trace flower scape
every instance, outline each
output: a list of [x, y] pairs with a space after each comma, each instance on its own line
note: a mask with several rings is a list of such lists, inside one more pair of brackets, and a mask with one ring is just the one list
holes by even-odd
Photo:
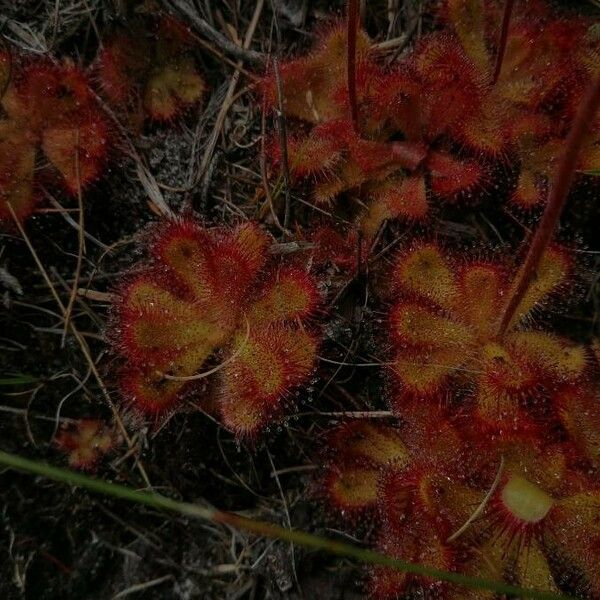
[[[344, 3], [235, 3], [139, 0], [64, 6], [43, 0], [49, 19], [24, 25], [27, 8], [14, 7], [0, 43], [0, 280], [3, 295], [0, 402], [2, 446], [130, 487], [233, 513], [233, 520], [202, 524], [161, 514], [151, 505], [123, 509], [89, 500], [83, 491], [64, 491], [0, 473], [10, 548], [0, 572], [0, 597], [117, 598], [136, 593], [148, 598], [365, 598], [371, 600], [495, 600], [522, 597], [600, 599], [600, 352], [598, 262], [600, 143], [600, 34], [596, 2], [584, 8], [542, 0], [443, 0], [434, 2]], [[235, 531], [235, 521], [255, 518], [298, 532], [309, 530], [377, 552], [412, 568], [391, 568], [389, 561], [364, 567], [314, 554], [290, 536], [274, 542]]]

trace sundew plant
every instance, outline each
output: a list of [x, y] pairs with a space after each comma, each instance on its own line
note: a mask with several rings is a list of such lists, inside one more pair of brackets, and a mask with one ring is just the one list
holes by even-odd
[[0, 497], [8, 539], [0, 569], [0, 596], [8, 598], [174, 598], [233, 599], [363, 598], [373, 600], [600, 599], [600, 201], [600, 9], [596, 0], [464, 0], [365, 2], [195, 2], [191, 0], [41, 1], [42, 17], [26, 2], [7, 7], [0, 35], [0, 284], [2, 293], [0, 373]]

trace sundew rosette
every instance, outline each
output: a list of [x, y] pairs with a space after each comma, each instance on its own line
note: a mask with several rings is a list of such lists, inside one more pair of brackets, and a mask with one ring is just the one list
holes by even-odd
[[451, 255], [435, 243], [420, 243], [398, 253], [391, 272], [393, 299], [388, 322], [391, 361], [388, 373], [396, 390], [391, 401], [395, 408], [402, 412], [402, 405], [414, 399], [424, 402], [451, 400], [462, 404], [483, 427], [528, 427], [528, 420], [545, 416], [550, 406], [549, 395], [565, 383], [575, 384], [584, 380], [589, 368], [588, 352], [585, 348], [535, 325], [535, 313], [568, 285], [571, 275], [571, 258], [566, 250], [556, 247], [548, 249], [505, 334], [499, 337], [498, 331], [502, 312], [513, 288], [508, 261], [464, 258]]
[[300, 262], [281, 261], [269, 254], [270, 237], [252, 222], [233, 228], [206, 229], [193, 219], [182, 219], [160, 226], [154, 234], [149, 248], [150, 266], [124, 279], [114, 310], [112, 337], [116, 348], [125, 360], [120, 380], [122, 393], [129, 404], [142, 413], [160, 415], [175, 409], [187, 398], [202, 397], [198, 389], [210, 376], [213, 388], [211, 396], [224, 425], [240, 436], [251, 436], [276, 420], [290, 394], [310, 377], [315, 365], [319, 336], [311, 319], [318, 307], [320, 298], [316, 283]]
[[[348, 421], [329, 432], [324, 451], [324, 467], [319, 480], [322, 499], [329, 510], [353, 532], [359, 523], [366, 523], [367, 541], [379, 550], [395, 558], [495, 581], [555, 592], [568, 591], [584, 598], [595, 598], [600, 590], [600, 578], [596, 567], [600, 558], [600, 489], [590, 469], [574, 466], [571, 441], [545, 442], [530, 433], [507, 432], [493, 436], [473, 436], [461, 418], [441, 410], [423, 405], [414, 409], [400, 425], [364, 420]], [[376, 566], [369, 571], [368, 586], [370, 599], [389, 600], [431, 594], [443, 600], [495, 598], [494, 592], [466, 589], [429, 578]]]

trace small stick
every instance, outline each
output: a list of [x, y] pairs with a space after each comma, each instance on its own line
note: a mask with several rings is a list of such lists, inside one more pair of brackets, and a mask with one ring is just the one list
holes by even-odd
[[473, 513], [469, 517], [465, 523], [456, 531], [451, 536], [447, 538], [446, 543], [450, 543], [454, 541], [463, 534], [478, 517], [482, 514], [497, 488], [500, 483], [504, 467], [504, 457], [502, 455], [500, 465], [495, 478], [490, 488], [482, 501]]
[[501, 27], [501, 32], [492, 80], [492, 86], [496, 83], [499, 77], [506, 48], [508, 32], [512, 11], [514, 0], [506, 0]]
[[75, 156], [74, 157], [77, 186], [77, 193], [79, 217], [79, 222], [77, 230], [78, 234], [78, 252], [73, 284], [64, 316], [64, 325], [61, 343], [61, 348], [64, 348], [66, 338], [69, 328], [69, 323], [76, 297], [80, 279], [83, 260], [83, 256], [85, 252], [85, 239], [84, 234], [85, 230], [84, 217], [84, 211], [81, 187], [80, 174], [79, 151], [79, 145], [80, 141], [79, 128], [76, 132]]
[[[79, 346], [112, 412], [119, 429], [129, 448], [133, 448], [133, 443], [127, 431], [115, 404], [112, 399], [100, 374], [83, 335], [76, 327], [72, 319], [69, 323], [69, 327]], [[5, 203], [34, 261], [58, 307], [64, 320], [66, 312], [66, 307], [60, 297], [37, 253], [25, 231], [10, 202]], [[141, 476], [149, 489], [153, 489], [143, 464], [137, 456], [135, 458], [136, 465]]]
[[358, 0], [348, 0], [347, 20], [347, 84], [351, 118], [355, 132], [358, 133], [358, 107], [356, 85], [356, 52], [357, 32], [359, 16], [358, 11]]
[[168, 380], [186, 382], [203, 379], [219, 371], [237, 358], [245, 349], [250, 336], [250, 323], [246, 317], [246, 332], [244, 341], [225, 361], [206, 371], [188, 376], [177, 376], [166, 373], [162, 373], [162, 377]]
[[272, 196], [269, 184], [269, 180], [267, 172], [265, 140], [266, 136], [266, 103], [263, 95], [261, 110], [261, 128], [260, 151], [259, 164], [263, 186], [273, 221], [279, 230], [285, 235], [287, 234], [287, 230], [283, 228], [276, 213]]
[[117, 301], [117, 294], [102, 292], [101, 291], [83, 288], [77, 288], [77, 295], [83, 298], [93, 301], [107, 303], [111, 303]]
[[[201, 160], [196, 181], [205, 176], [212, 158], [219, 137], [228, 112], [236, 98], [235, 92], [240, 78], [241, 72], [238, 67], [242, 68], [242, 62], [240, 59], [236, 65], [236, 69], [231, 77], [227, 92], [219, 112], [216, 119], [215, 124], [205, 146], [205, 150]], [[250, 46], [264, 5], [264, 0], [257, 0], [256, 6], [244, 38], [243, 45], [243, 49], [247, 50]], [[186, 3], [179, 2], [178, 5], [184, 6]], [[192, 14], [198, 16], [193, 11]]]
[[587, 129], [592, 121], [600, 103], [600, 75], [597, 75], [590, 85], [582, 101], [563, 147], [563, 152], [551, 188], [547, 204], [538, 227], [533, 237], [523, 265], [519, 272], [514, 289], [502, 314], [497, 337], [502, 338], [511, 322], [520, 303], [529, 286], [542, 257], [552, 237], [567, 199], [568, 192], [574, 177], [579, 152]]
[[291, 209], [292, 211], [290, 191], [291, 179], [289, 167], [288, 151], [286, 121], [283, 104], [283, 89], [277, 57], [273, 57], [273, 66], [276, 84], [278, 105], [277, 112], [277, 116], [279, 139], [281, 150], [281, 160], [285, 186], [284, 188], [285, 198], [283, 228], [288, 230], [292, 216]]
[[[221, 33], [217, 31], [206, 21], [197, 12], [189, 0], [171, 0], [167, 4], [176, 11], [183, 17], [185, 22], [189, 23], [198, 33], [208, 39], [223, 51], [238, 60], [252, 63], [259, 66], [264, 65], [266, 58], [263, 54], [252, 50], [245, 44], [241, 46], [229, 40]], [[236, 65], [236, 69], [240, 70], [241, 65]]]

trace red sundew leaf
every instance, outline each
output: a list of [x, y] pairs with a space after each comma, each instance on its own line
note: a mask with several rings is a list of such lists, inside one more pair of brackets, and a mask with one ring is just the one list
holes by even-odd
[[237, 334], [232, 347], [230, 359], [221, 376], [219, 408], [224, 425], [240, 436], [251, 437], [267, 425], [282, 408], [281, 403], [295, 388], [309, 377], [316, 359], [317, 341], [312, 335], [305, 331], [292, 329], [279, 325], [251, 330], [249, 336], [244, 336], [241, 331]]
[[433, 138], [443, 133], [457, 121], [469, 115], [480, 106], [482, 95], [482, 82], [481, 75], [473, 63], [466, 57], [462, 48], [452, 37], [442, 34], [433, 34], [422, 40], [411, 61], [426, 93], [422, 98], [424, 121], [427, 136]]
[[90, 419], [82, 419], [74, 423], [62, 428], [55, 439], [55, 446], [68, 455], [69, 466], [83, 470], [94, 470], [102, 457], [111, 451], [119, 440], [114, 428], [100, 420]]
[[124, 369], [120, 375], [119, 381], [120, 389], [128, 406], [138, 413], [156, 417], [166, 414], [177, 407], [182, 401], [187, 384], [183, 381], [175, 381], [166, 379], [163, 372], [147, 367], [138, 367], [132, 366]]
[[473, 332], [468, 326], [418, 302], [405, 301], [396, 303], [390, 312], [390, 321], [391, 331], [397, 344], [428, 349], [452, 347], [466, 349], [473, 343]]
[[555, 132], [555, 127], [551, 118], [547, 115], [537, 113], [530, 111], [525, 111], [515, 116], [506, 126], [507, 138], [514, 144], [522, 143], [522, 140], [533, 140], [536, 142], [549, 139]]
[[526, 552], [519, 552], [516, 557], [513, 567], [519, 582], [522, 586], [526, 586], [530, 588], [536, 585], [549, 592], [556, 593], [560, 593], [559, 584], [562, 582], [555, 580], [553, 573], [553, 566], [551, 558], [547, 552], [541, 547], [540, 542], [536, 539], [529, 539]]
[[103, 93], [113, 105], [130, 103], [131, 90], [135, 88], [135, 80], [146, 68], [147, 55], [139, 51], [142, 46], [142, 41], [135, 45], [128, 44], [129, 40], [125, 35], [116, 35], [111, 39], [105, 40], [103, 48], [98, 58], [98, 70]]
[[[106, 160], [109, 134], [107, 121], [96, 102], [86, 77], [82, 70], [71, 63], [53, 64], [43, 58], [35, 58], [17, 71], [2, 99], [2, 104], [7, 116], [0, 124], [0, 145], [3, 149], [0, 168], [0, 192], [2, 199], [10, 201], [19, 217], [27, 216], [35, 205], [37, 176], [34, 178], [34, 163], [39, 150], [43, 152], [49, 164], [43, 171], [50, 175], [57, 173], [64, 186], [71, 194], [75, 194], [92, 181], [98, 178]], [[1, 220], [9, 217], [3, 202]]]
[[[326, 177], [334, 168], [341, 158], [341, 148], [332, 140], [320, 136], [314, 129], [308, 136], [288, 139], [288, 154], [290, 171], [294, 178], [301, 179], [309, 177]], [[273, 143], [271, 147], [270, 156], [271, 162], [276, 165], [281, 165], [281, 149], [278, 143]]]
[[267, 283], [250, 307], [247, 314], [251, 326], [261, 326], [286, 321], [293, 321], [297, 319], [306, 319], [314, 314], [320, 302], [320, 295], [312, 278], [304, 271], [298, 268], [290, 267], [282, 267], [268, 279]]
[[36, 197], [34, 191], [35, 146], [24, 136], [22, 131], [9, 121], [0, 121], [0, 222], [9, 221], [13, 218], [5, 203], [10, 203], [17, 217], [22, 219], [29, 215], [35, 206]]
[[510, 199], [526, 210], [546, 201], [549, 187], [549, 179], [555, 169], [562, 150], [563, 141], [556, 138], [552, 138], [544, 140], [536, 139], [528, 136], [519, 140], [517, 152], [521, 163], [521, 170], [515, 191]]
[[[10, 119], [18, 123], [33, 135], [40, 135], [44, 130], [56, 127], [72, 126], [86, 121], [89, 117], [90, 111], [98, 111], [87, 78], [81, 69], [71, 63], [55, 64], [40, 59], [26, 66], [14, 80], [14, 84], [3, 100], [3, 105]], [[95, 118], [99, 121], [102, 117], [98, 114]]]
[[449, 154], [438, 152], [431, 152], [427, 159], [427, 168], [430, 174], [431, 188], [436, 195], [448, 198], [469, 190], [473, 188], [482, 182], [484, 176], [482, 167], [475, 160], [460, 160]]
[[58, 83], [54, 66], [42, 61], [29, 65], [19, 73], [18, 77], [14, 77], [12, 84], [6, 91], [2, 99], [2, 105], [9, 119], [14, 122], [27, 125], [27, 129], [34, 135], [38, 134], [41, 126], [46, 122], [46, 108], [48, 104], [43, 102], [45, 91], [50, 99], [55, 95], [58, 88]]
[[591, 173], [596, 172], [596, 175], [600, 170], [600, 118], [598, 115], [594, 122], [590, 125], [589, 130], [579, 154], [578, 166], [578, 170], [587, 173]]
[[332, 264], [339, 268], [341, 272], [351, 272], [357, 268], [357, 255], [367, 250], [364, 238], [360, 236], [357, 230], [352, 228], [347, 231], [339, 231], [331, 226], [326, 225], [314, 228], [309, 234], [309, 239], [314, 245], [312, 256], [314, 262], [319, 265], [325, 265]]
[[334, 454], [333, 465], [340, 459], [347, 462], [355, 462], [379, 468], [388, 465], [400, 467], [406, 464], [409, 454], [400, 431], [396, 428], [387, 425], [377, 424], [364, 420], [354, 420], [346, 423], [333, 430], [328, 437], [328, 448]]
[[585, 348], [566, 339], [549, 332], [537, 331], [516, 331], [506, 335], [506, 344], [515, 355], [521, 355], [533, 366], [566, 382], [575, 382], [584, 375], [589, 363], [589, 358]]
[[504, 157], [509, 148], [509, 144], [506, 132], [506, 123], [512, 115], [508, 105], [504, 101], [490, 92], [482, 101], [479, 107], [454, 124], [450, 128], [453, 138], [459, 141], [473, 152], [495, 159], [499, 159]]
[[[578, 68], [577, 56], [585, 38], [586, 20], [573, 18], [566, 20], [538, 16], [529, 13], [529, 8], [526, 14], [518, 14], [512, 20], [499, 79], [497, 83], [501, 95], [514, 102], [536, 108], [540, 107]], [[552, 64], [552, 68], [548, 69], [548, 64]]]
[[392, 363], [390, 367], [392, 380], [400, 386], [401, 393], [390, 399], [392, 409], [399, 414], [405, 413], [405, 404], [414, 398], [420, 398], [425, 401], [437, 400], [442, 401], [450, 377], [465, 363], [465, 358], [457, 352], [455, 348], [404, 348], [393, 356]]
[[157, 14], [140, 17], [132, 23], [129, 30], [118, 32], [106, 41], [97, 59], [99, 77], [107, 99], [121, 110], [125, 109], [134, 121], [141, 109], [142, 115], [158, 121], [171, 121], [183, 112], [200, 101], [206, 89], [205, 81], [199, 72], [192, 52], [196, 44], [194, 38], [184, 24], [167, 15]]
[[224, 328], [235, 327], [241, 310], [245, 307], [242, 299], [247, 293], [265, 263], [268, 238], [256, 224], [245, 224], [232, 231], [220, 233], [209, 232], [194, 221], [184, 219], [170, 222], [157, 233], [151, 249], [152, 254], [174, 274], [176, 279], [185, 284], [194, 300], [202, 304], [215, 322], [220, 322]]
[[119, 308], [120, 312], [120, 329], [118, 342], [122, 352], [134, 361], [158, 367], [174, 369], [177, 363], [183, 356], [194, 361], [202, 363], [223, 340], [232, 332], [213, 319], [211, 315], [203, 305], [181, 299], [153, 282], [152, 274], [150, 273], [134, 280], [123, 292]]
[[519, 323], [525, 323], [541, 307], [548, 303], [551, 298], [561, 292], [568, 285], [573, 273], [573, 257], [567, 249], [556, 246], [551, 246], [544, 253], [536, 270], [536, 275], [530, 284], [519, 305], [515, 312], [511, 325], [515, 326]]
[[[55, 68], [53, 76], [55, 80], [53, 92], [50, 102], [44, 107], [50, 123], [67, 123], [73, 125], [73, 120], [77, 123], [85, 122], [92, 118], [100, 120], [102, 116], [99, 108], [94, 99], [94, 93], [91, 88], [89, 80], [82, 68], [70, 62], [66, 62]], [[42, 105], [44, 99], [48, 101], [47, 90], [41, 90], [42, 95], [38, 99]]]
[[[454, 563], [452, 551], [443, 543], [443, 539], [435, 533], [437, 529], [431, 521], [413, 514], [410, 519], [411, 525], [404, 528], [400, 535], [396, 532], [384, 529], [380, 534], [377, 543], [377, 549], [389, 556], [411, 562], [416, 562], [440, 569], [449, 570]], [[425, 577], [404, 573], [384, 567], [375, 567], [371, 570], [369, 584], [369, 597], [378, 600], [393, 600], [403, 597], [411, 589], [421, 589], [426, 590], [434, 597], [446, 597], [449, 584], [429, 579]]]
[[168, 121], [173, 119], [187, 107], [194, 105], [203, 95], [206, 89], [206, 84], [198, 72], [194, 59], [190, 57], [181, 57], [172, 60], [158, 72], [152, 74], [147, 83], [143, 99], [143, 105], [149, 115], [154, 119], [162, 121]]
[[377, 82], [371, 103], [373, 120], [379, 123], [379, 132], [384, 131], [401, 132], [407, 140], [418, 143], [422, 141], [424, 120], [423, 107], [425, 93], [423, 85], [419, 83], [417, 76], [406, 64], [401, 67], [388, 73], [383, 73]]
[[[442, 542], [450, 536], [460, 519], [454, 516], [452, 525], [447, 519], [448, 511], [440, 511], [445, 502], [444, 488], [448, 486], [447, 477], [430, 465], [422, 465], [417, 462], [403, 469], [389, 469], [384, 473], [380, 487], [379, 506], [385, 528], [390, 534], [398, 539], [417, 538], [412, 542], [421, 545], [425, 540], [417, 540], [423, 528], [429, 528], [434, 536]], [[447, 554], [452, 553], [448, 547]]]
[[474, 63], [482, 74], [488, 73], [490, 69], [490, 58], [488, 53], [485, 32], [484, 3], [480, 0], [447, 0], [446, 4], [448, 13], [455, 31], [467, 55]]
[[352, 520], [374, 510], [379, 496], [379, 486], [380, 474], [379, 470], [373, 467], [352, 462], [340, 462], [329, 466], [322, 478], [322, 485], [323, 495], [330, 509], [347, 519]]
[[[279, 69], [283, 95], [282, 102], [286, 116], [297, 118], [309, 123], [318, 123], [348, 117], [348, 110], [343, 96], [346, 85], [346, 62], [347, 58], [346, 41], [346, 28], [340, 25], [336, 25], [323, 34], [313, 52], [304, 57], [281, 64]], [[262, 80], [262, 88], [267, 106], [275, 109], [279, 104], [275, 74], [271, 72]], [[357, 38], [357, 63], [361, 66], [367, 55], [370, 44], [365, 32], [359, 31]], [[369, 68], [364, 68], [365, 74], [369, 74]], [[360, 88], [367, 86], [366, 81]]]
[[265, 267], [267, 246], [270, 238], [254, 223], [246, 223], [236, 228], [228, 235], [224, 235], [215, 246], [213, 256], [215, 288], [215, 299], [220, 298], [227, 308], [225, 310], [235, 311], [241, 306], [260, 272]]
[[350, 520], [374, 509], [380, 495], [381, 478], [384, 467], [399, 468], [405, 465], [409, 459], [408, 451], [397, 429], [363, 420], [354, 420], [342, 425], [328, 434], [329, 460], [322, 478], [322, 489], [324, 498], [330, 507]]
[[[308, 134], [302, 133], [288, 138], [288, 157], [290, 170], [293, 176], [300, 179], [311, 176], [318, 180], [326, 179], [334, 174], [335, 167], [342, 159], [343, 152], [347, 152], [352, 141], [356, 137], [353, 131], [351, 122], [344, 120], [334, 120], [314, 127]], [[281, 164], [281, 149], [277, 141], [270, 145], [270, 156], [272, 161], [276, 166]]]
[[550, 533], [544, 539], [546, 552], [566, 568], [567, 573], [573, 567], [578, 576], [573, 579], [577, 591], [593, 597], [600, 594], [600, 573], [597, 567], [600, 561], [600, 491], [596, 489], [591, 489], [563, 500], [553, 506], [548, 517]]
[[541, 205], [547, 200], [547, 183], [540, 177], [528, 170], [523, 170], [519, 175], [516, 186], [511, 196], [511, 201], [520, 207], [528, 210]]
[[213, 236], [192, 219], [169, 220], [156, 231], [150, 245], [150, 253], [157, 262], [165, 267], [172, 275], [172, 279], [185, 286], [191, 298], [209, 303], [214, 295], [214, 268], [212, 264], [212, 257], [216, 242]]
[[394, 291], [399, 294], [415, 294], [423, 297], [446, 309], [453, 306], [458, 292], [453, 265], [440, 247], [433, 243], [422, 243], [405, 251], [398, 253], [394, 262], [391, 275]]
[[461, 268], [457, 276], [458, 293], [461, 299], [457, 309], [461, 314], [466, 322], [473, 326], [476, 330], [491, 337], [503, 304], [502, 291], [506, 285], [506, 274], [504, 265], [481, 262], [473, 262]]
[[89, 122], [72, 128], [56, 128], [46, 129], [42, 135], [42, 149], [51, 163], [59, 172], [63, 176], [66, 187], [72, 194], [76, 194], [85, 186], [99, 177], [107, 152], [107, 133], [105, 121], [99, 115], [96, 119], [92, 118]]
[[553, 394], [552, 401], [558, 415], [559, 420], [565, 430], [573, 441], [579, 455], [595, 467], [600, 469], [600, 396], [596, 390], [588, 386], [574, 385], [564, 386]]
[[369, 205], [367, 214], [361, 219], [361, 229], [369, 240], [373, 238], [384, 220], [389, 219], [401, 218], [410, 221], [421, 221], [427, 216], [429, 208], [424, 177], [419, 175], [397, 179], [389, 178], [384, 182], [371, 187], [371, 201]]

